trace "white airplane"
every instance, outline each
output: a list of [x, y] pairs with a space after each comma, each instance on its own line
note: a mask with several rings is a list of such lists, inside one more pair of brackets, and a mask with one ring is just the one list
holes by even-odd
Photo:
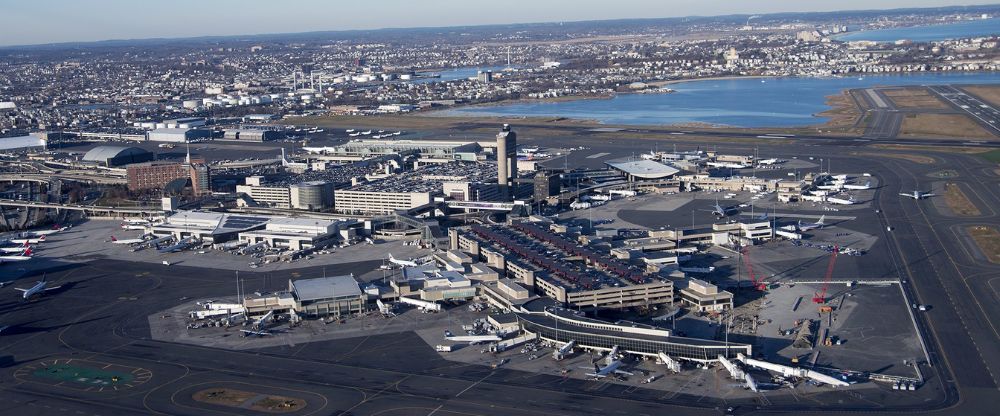
[[274, 311], [272, 310], [260, 318], [257, 319], [252, 326], [252, 329], [248, 330], [242, 330], [240, 331], [246, 335], [243, 336], [248, 336], [252, 335], [263, 336], [272, 335], [266, 328], [266, 323], [274, 317]]
[[711, 212], [715, 215], [719, 217], [724, 217], [730, 215], [730, 213], [736, 211], [736, 210], [730, 207], [722, 207], [717, 200]]
[[45, 241], [45, 237], [44, 235], [37, 238], [31, 238], [13, 239], [9, 240], [10, 243], [19, 244], [38, 244]]
[[864, 185], [857, 185], [847, 184], [843, 185], [843, 188], [851, 190], [866, 190], [871, 189], [871, 181], [867, 181]]
[[412, 260], [402, 260], [394, 258], [390, 252], [388, 259], [391, 263], [401, 266], [408, 267], [417, 267], [429, 263], [429, 261], [425, 261], [419, 264], [417, 260], [410, 259]]
[[1, 333], [6, 330], [6, 329], [10, 327], [7, 325], [0, 325], [0, 333]]
[[159, 245], [161, 243], [169, 241], [173, 239], [173, 237], [171, 236], [163, 236], [165, 237], [161, 237], [155, 238], [146, 242], [145, 243], [146, 246], [151, 247], [155, 247]]
[[822, 215], [818, 221], [814, 223], [804, 223], [800, 220], [798, 223], [798, 231], [808, 231], [813, 229], [822, 228], [826, 225], [824, 224], [825, 216], [826, 215]]
[[8, 256], [0, 256], [0, 264], [7, 262], [14, 261], [26, 261], [32, 259], [32, 251], [30, 247], [28, 247], [21, 253], [16, 255]]
[[747, 165], [743, 164], [728, 162], [707, 162], [707, 166], [715, 167], [735, 169], [743, 169], [748, 167]]
[[146, 240], [140, 237], [141, 238], [127, 239], [122, 239], [120, 240], [113, 236], [111, 236], [111, 242], [114, 244], [136, 244], [145, 242]]
[[[594, 363], [594, 373], [587, 373], [584, 375], [598, 379], [604, 378], [612, 374], [628, 375], [630, 376], [635, 374], [622, 370], [618, 370], [622, 363], [617, 360], [613, 360], [608, 365], [601, 367], [596, 363]], [[584, 369], [589, 367], [580, 367]]]
[[849, 199], [845, 199], [832, 197], [828, 197], [827, 202], [840, 205], [852, 205], [856, 203], [856, 201], [851, 196]]
[[910, 197], [916, 200], [923, 199], [928, 197], [935, 196], [935, 194], [929, 192], [925, 192], [917, 190], [915, 190], [910, 193], [900, 193], [900, 196]]
[[47, 281], [45, 281], [43, 276], [43, 280], [39, 281], [33, 286], [28, 289], [16, 288], [14, 289], [22, 292], [22, 297], [24, 300], [28, 300], [37, 294], [43, 294], [48, 291], [58, 289], [62, 286], [47, 287]]
[[847, 187], [845, 186], [848, 186], [840, 182], [835, 182], [831, 184], [819, 185], [818, 184], [817, 189], [824, 190], [839, 190]]
[[20, 254], [30, 247], [29, 243], [24, 243], [20, 245], [15, 247], [6, 247], [0, 248], [0, 252], [5, 253], [16, 253]]
[[496, 335], [482, 335], [478, 336], [474, 335], [460, 336], [456, 336], [452, 334], [450, 330], [445, 330], [445, 339], [454, 342], [467, 342], [471, 345], [487, 342], [497, 342], [503, 339]]
[[181, 251], [193, 245], [195, 241], [193, 237], [189, 237], [182, 240], [177, 243], [167, 247], [158, 250], [158, 252], [163, 253], [171, 253]]
[[779, 159], [775, 159], [771, 158], [773, 159], [767, 159], [759, 160], [757, 163], [761, 165], [769, 165], [780, 164], [786, 162], [785, 160]]
[[29, 231], [25, 232], [19, 234], [19, 237], [27, 238], [34, 237], [39, 237], [54, 234], [64, 230], [69, 227], [62, 227], [60, 228], [56, 228], [48, 230]]

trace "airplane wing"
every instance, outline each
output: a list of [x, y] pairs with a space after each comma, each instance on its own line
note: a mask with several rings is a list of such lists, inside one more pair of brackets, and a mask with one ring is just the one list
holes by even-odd
[[17, 288], [13, 288], [16, 290], [22, 292], [27, 292], [28, 289]]
[[63, 286], [59, 285], [61, 286], [50, 287], [46, 287], [45, 290], [46, 291], [55, 290], [60, 288]]
[[622, 370], [614, 370], [614, 373], [618, 374], [627, 375], [631, 376], [634, 375], [633, 373]]
[[908, 197], [916, 199], [916, 197], [912, 194], [905, 193], [901, 193], [898, 195]]

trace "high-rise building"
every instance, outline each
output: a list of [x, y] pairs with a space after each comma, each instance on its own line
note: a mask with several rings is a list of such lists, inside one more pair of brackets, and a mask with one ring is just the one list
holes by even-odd
[[559, 174], [543, 171], [536, 173], [533, 180], [534, 196], [534, 202], [537, 203], [545, 200], [548, 198], [559, 194], [561, 190], [561, 179]]
[[516, 138], [516, 133], [510, 129], [509, 124], [504, 124], [501, 131], [497, 136], [497, 152], [498, 176], [497, 180], [500, 187], [502, 199], [506, 201], [514, 199], [516, 192], [517, 166], [517, 160], [516, 151], [517, 147]]
[[478, 71], [477, 74], [477, 78], [479, 82], [486, 83], [491, 83], [493, 79], [493, 74], [491, 70], [486, 70], [488, 71]]

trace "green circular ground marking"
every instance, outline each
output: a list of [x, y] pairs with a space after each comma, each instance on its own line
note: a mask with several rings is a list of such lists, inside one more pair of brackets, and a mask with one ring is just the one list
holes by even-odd
[[13, 376], [21, 380], [93, 392], [112, 391], [132, 388], [149, 380], [152, 375], [151, 371], [140, 368], [85, 360], [63, 359], [43, 361], [27, 365], [17, 370]]

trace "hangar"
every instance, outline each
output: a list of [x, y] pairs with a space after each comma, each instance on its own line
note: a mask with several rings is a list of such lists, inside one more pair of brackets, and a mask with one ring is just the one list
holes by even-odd
[[153, 153], [137, 147], [113, 146], [104, 145], [95, 147], [89, 151], [83, 156], [82, 161], [84, 162], [106, 167], [114, 167], [150, 161], [154, 159]]

